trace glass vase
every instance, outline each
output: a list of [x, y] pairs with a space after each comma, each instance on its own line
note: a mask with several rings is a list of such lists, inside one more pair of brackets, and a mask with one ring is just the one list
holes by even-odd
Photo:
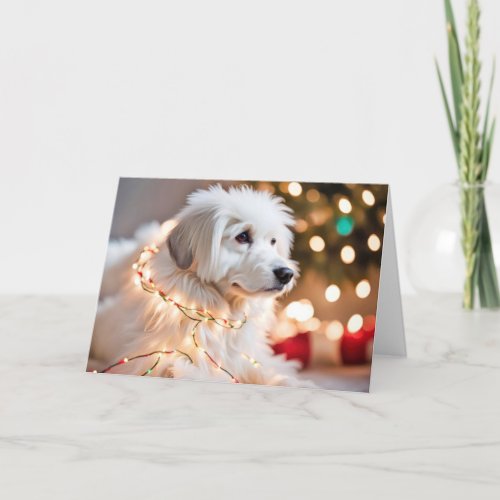
[[484, 308], [500, 308], [499, 278], [500, 274], [500, 186], [494, 183], [476, 184], [471, 185], [456, 183], [441, 186], [424, 199], [414, 212], [407, 236], [407, 261], [409, 278], [414, 288], [419, 292], [428, 294], [439, 293], [453, 293], [461, 296], [462, 304], [465, 309]]

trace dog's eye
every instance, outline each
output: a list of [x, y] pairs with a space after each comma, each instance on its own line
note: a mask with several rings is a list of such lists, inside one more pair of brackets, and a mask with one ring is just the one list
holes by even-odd
[[273, 247], [276, 243], [276, 238], [272, 238], [271, 241], [271, 245], [273, 245]]
[[250, 243], [251, 241], [250, 235], [248, 231], [244, 231], [236, 236], [236, 240], [240, 243]]

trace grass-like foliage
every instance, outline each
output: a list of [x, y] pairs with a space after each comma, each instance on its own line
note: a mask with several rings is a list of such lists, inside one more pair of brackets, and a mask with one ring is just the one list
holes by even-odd
[[451, 89], [451, 98], [448, 97], [440, 67], [436, 60], [436, 69], [457, 164], [461, 193], [462, 245], [466, 267], [463, 304], [466, 309], [473, 309], [478, 294], [481, 307], [496, 308], [500, 307], [500, 296], [497, 275], [493, 255], [484, 195], [484, 185], [488, 172], [496, 121], [490, 118], [491, 95], [495, 76], [495, 62], [494, 60], [482, 124], [480, 118], [481, 64], [479, 57], [480, 25], [480, 8], [477, 0], [468, 0], [467, 9], [467, 17], [464, 56], [461, 50], [451, 0], [444, 0], [448, 45], [448, 58]]

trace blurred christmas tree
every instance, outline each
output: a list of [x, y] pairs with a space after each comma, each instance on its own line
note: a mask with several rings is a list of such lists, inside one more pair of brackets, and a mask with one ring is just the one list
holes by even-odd
[[[254, 185], [259, 189], [265, 189], [283, 197], [287, 205], [293, 209], [296, 220], [294, 249], [292, 255], [300, 264], [302, 276], [310, 270], [325, 277], [328, 282], [339, 284], [346, 282], [357, 283], [373, 269], [378, 271], [380, 264], [387, 196], [387, 185], [373, 185], [283, 182], [279, 183], [259, 182]], [[333, 288], [330, 293], [336, 293]]]

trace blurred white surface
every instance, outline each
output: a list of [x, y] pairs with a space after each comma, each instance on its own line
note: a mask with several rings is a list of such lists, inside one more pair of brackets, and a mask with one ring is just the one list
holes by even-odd
[[498, 313], [465, 313], [458, 308], [459, 299], [424, 302], [412, 298], [405, 301], [409, 359], [374, 358], [371, 394], [299, 389], [289, 389], [84, 373], [96, 297], [5, 297], [0, 298], [0, 330], [4, 334], [0, 358], [0, 470], [0, 488], [3, 498], [49, 500], [168, 498], [245, 499], [266, 498], [359, 498], [420, 500], [424, 498], [497, 500], [500, 489], [500, 401], [500, 346]]
[[[118, 176], [293, 179], [391, 183], [404, 289], [408, 290], [403, 243], [409, 215], [420, 198], [438, 184], [455, 178], [454, 160], [432, 58], [435, 54], [446, 66], [446, 40], [442, 2], [435, 0], [403, 2], [397, 0], [317, 1], [311, 2], [259, 0], [252, 2], [217, 1], [100, 1], [74, 2], [52, 0], [1, 3], [0, 11], [0, 216], [2, 236], [0, 260], [9, 264], [2, 269], [0, 292], [96, 292], [99, 285]], [[493, 52], [500, 52], [500, 1], [482, 0], [483, 66], [489, 71]], [[456, 2], [459, 27], [463, 27], [464, 1]], [[498, 178], [496, 146], [490, 173]], [[498, 110], [498, 84], [495, 89], [494, 110]]]

